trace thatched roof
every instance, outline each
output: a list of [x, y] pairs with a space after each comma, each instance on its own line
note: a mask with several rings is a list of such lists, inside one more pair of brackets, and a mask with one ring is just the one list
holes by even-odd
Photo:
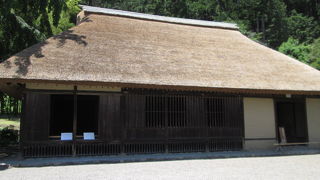
[[211, 27], [229, 29], [237, 30], [239, 29], [236, 24], [220, 22], [208, 21], [201, 20], [189, 19], [170, 17], [146, 14], [133, 12], [103, 8], [88, 6], [82, 6], [83, 11], [87, 13], [103, 14], [108, 15], [133, 18], [145, 20], [157, 21], [164, 22], [173, 23], [177, 24], [192, 25], [206, 27]]
[[86, 12], [86, 16], [80, 24], [61, 34], [50, 38], [43, 42], [26, 49], [0, 64], [0, 80], [4, 81], [31, 82], [50, 82], [108, 84], [126, 87], [132, 85], [139, 87], [145, 86], [186, 87], [214, 89], [229, 89], [268, 90], [286, 92], [311, 92], [315, 94], [320, 94], [320, 71], [278, 52], [257, 43], [244, 36], [231, 24], [223, 24], [193, 20], [191, 25], [187, 20], [179, 19], [180, 22], [173, 22], [168, 19], [152, 19], [152, 15], [143, 15], [149, 18], [109, 13], [107, 9], [103, 12], [95, 12], [91, 9]]

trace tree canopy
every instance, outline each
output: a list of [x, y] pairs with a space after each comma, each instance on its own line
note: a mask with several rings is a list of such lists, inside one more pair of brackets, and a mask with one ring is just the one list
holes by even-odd
[[53, 35], [62, 32], [75, 25], [76, 16], [80, 9], [78, 6], [78, 0], [27, 0], [0, 0], [0, 62], [12, 55], [24, 49]]

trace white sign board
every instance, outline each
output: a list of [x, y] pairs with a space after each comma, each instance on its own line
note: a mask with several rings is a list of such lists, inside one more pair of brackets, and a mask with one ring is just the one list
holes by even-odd
[[95, 137], [94, 132], [84, 132], [83, 134], [84, 140], [95, 140]]
[[61, 140], [64, 140], [62, 141], [67, 140], [72, 140], [72, 133], [61, 133]]

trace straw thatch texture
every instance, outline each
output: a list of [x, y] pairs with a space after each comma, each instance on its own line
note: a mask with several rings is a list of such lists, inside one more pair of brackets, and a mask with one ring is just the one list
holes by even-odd
[[224, 88], [267, 90], [308, 91], [320, 92], [320, 72], [287, 56], [252, 41], [236, 30], [232, 30], [191, 26], [114, 16], [94, 14], [89, 14], [81, 24], [57, 36], [50, 38], [44, 42], [26, 49], [0, 64], [0, 79], [4, 80], [17, 79], [21, 81], [30, 80], [60, 81], [110, 83], [141, 84]]

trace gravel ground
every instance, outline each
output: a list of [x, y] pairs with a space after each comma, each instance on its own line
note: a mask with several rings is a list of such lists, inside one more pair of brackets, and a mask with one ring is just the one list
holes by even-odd
[[100, 179], [160, 179], [247, 179], [304, 179], [320, 179], [320, 155], [302, 155], [298, 156], [261, 157], [241, 158], [216, 159], [202, 160], [189, 160], [150, 162], [121, 163], [115, 164], [80, 165], [61, 166], [51, 167], [17, 168], [11, 168], [0, 172], [0, 179], [6, 180], [17, 179], [21, 180], [34, 179], [44, 179], [48, 180], [53, 179], [74, 179], [78, 180], [85, 179], [91, 179], [95, 180]]

